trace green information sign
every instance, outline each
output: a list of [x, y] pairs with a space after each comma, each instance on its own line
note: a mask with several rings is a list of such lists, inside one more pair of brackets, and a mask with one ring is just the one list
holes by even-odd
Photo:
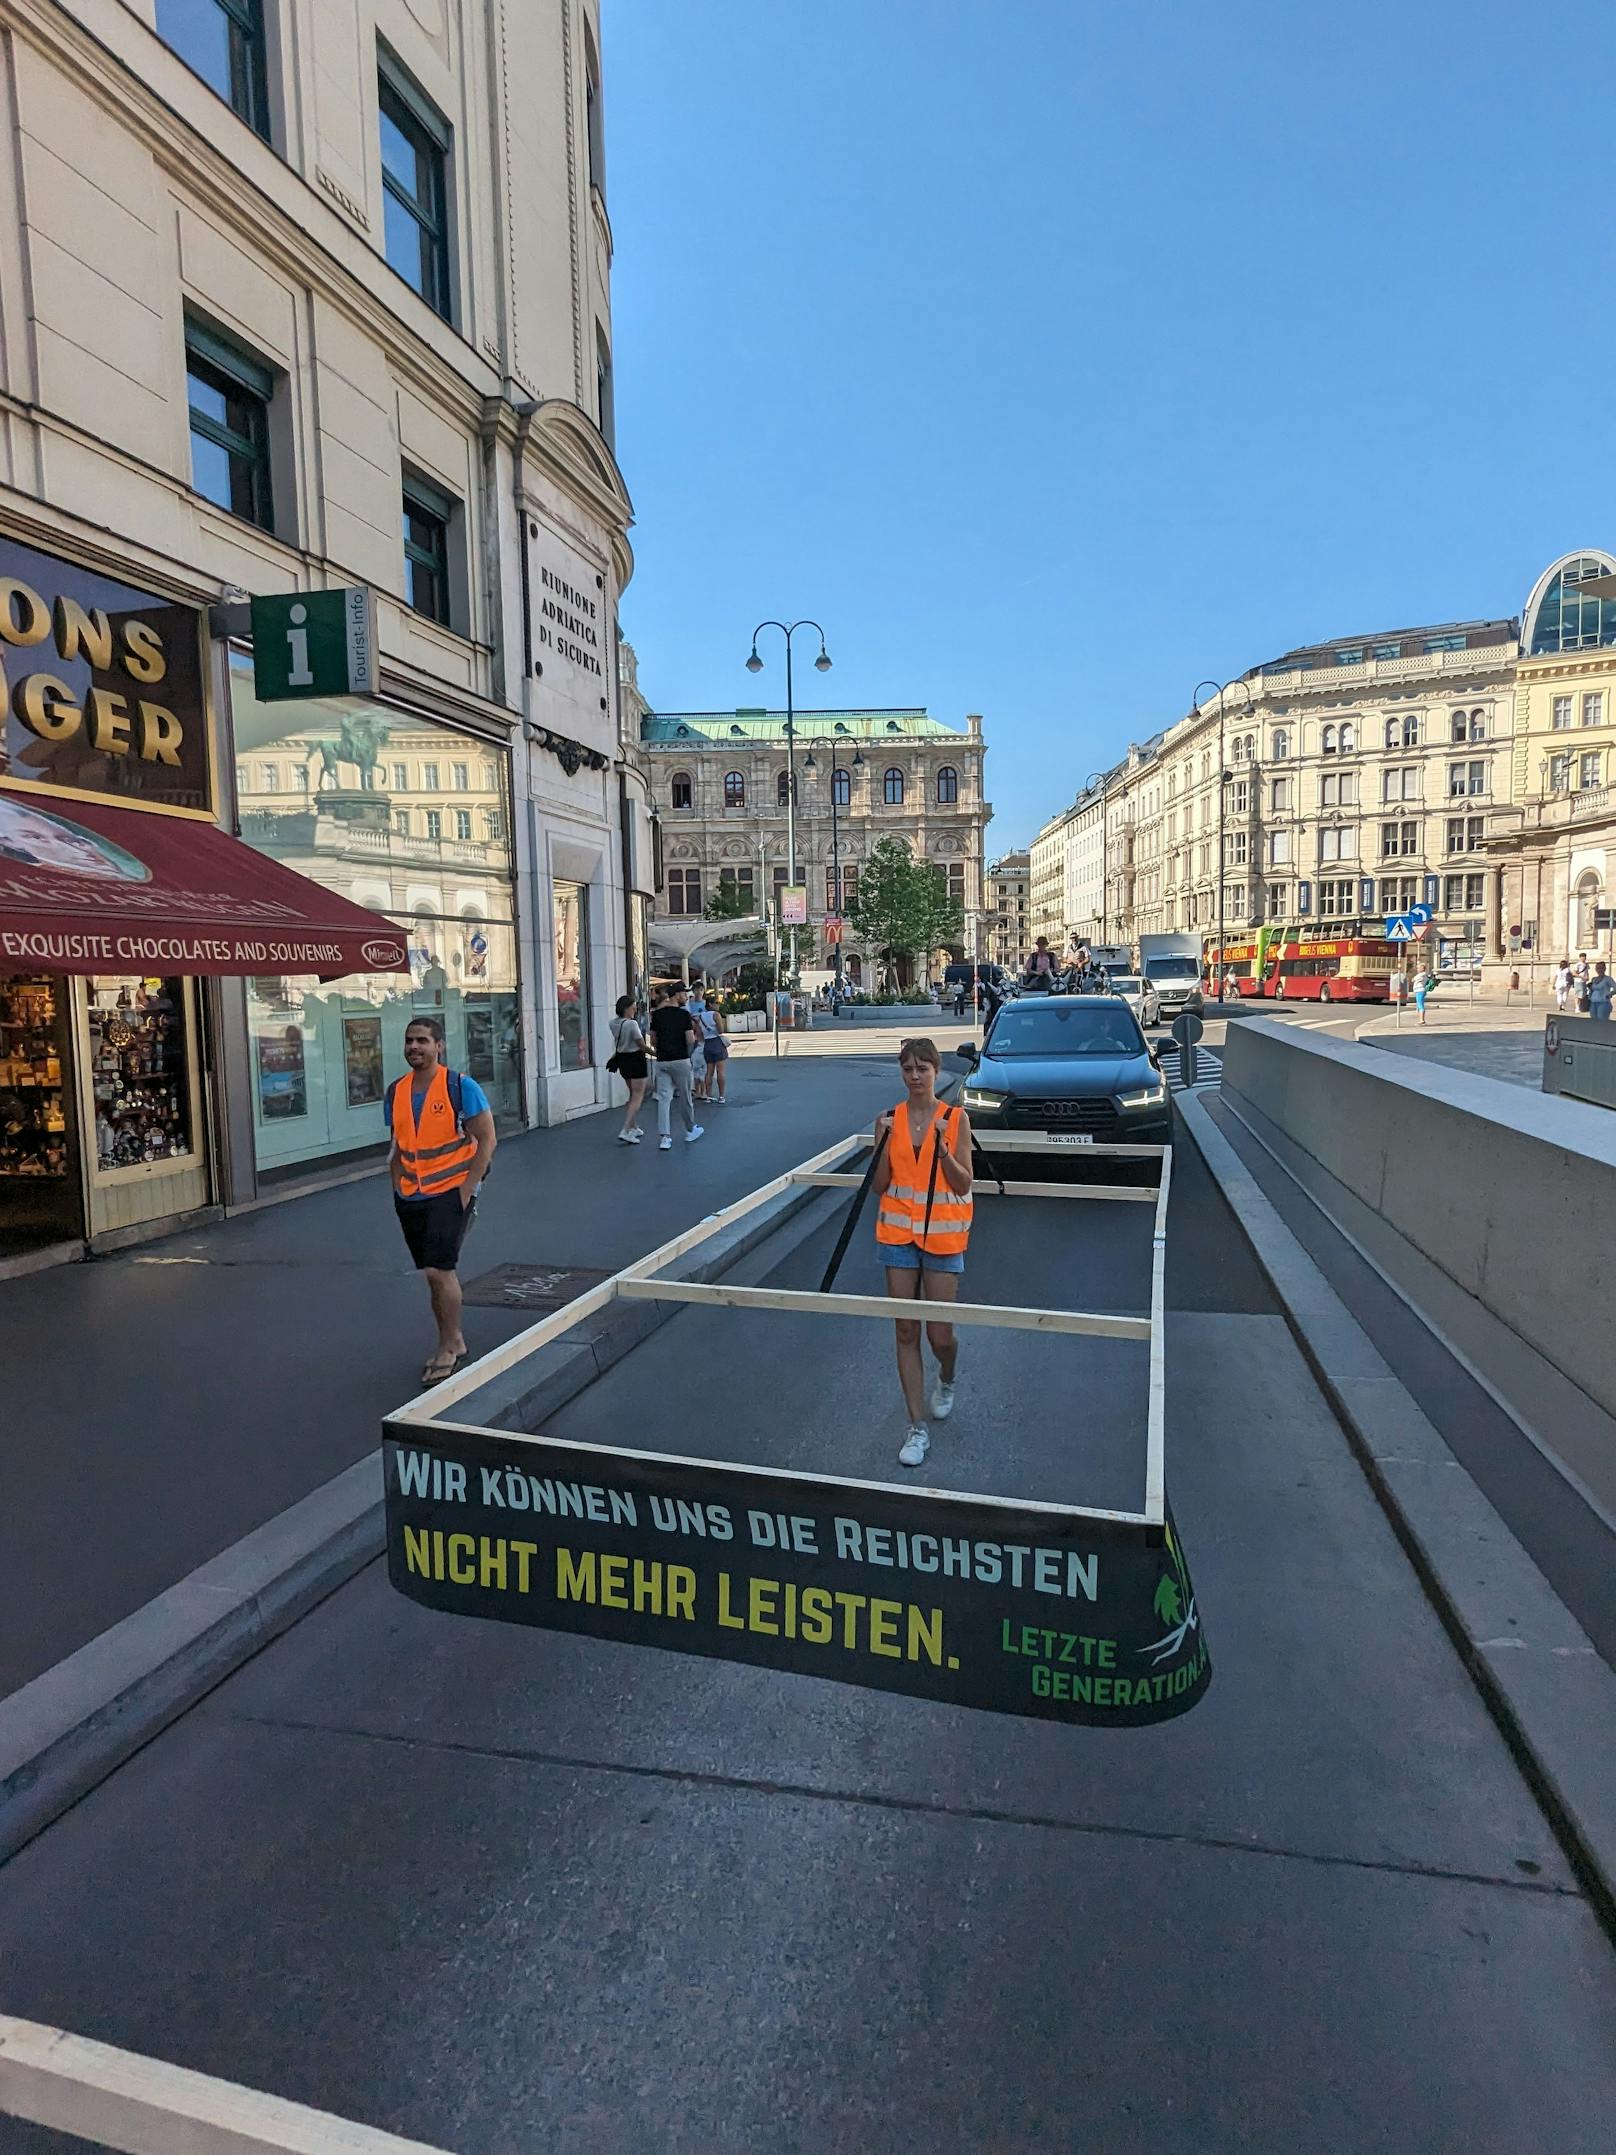
[[368, 587], [347, 587], [330, 590], [251, 598], [255, 693], [263, 702], [377, 693], [377, 675], [374, 600]]

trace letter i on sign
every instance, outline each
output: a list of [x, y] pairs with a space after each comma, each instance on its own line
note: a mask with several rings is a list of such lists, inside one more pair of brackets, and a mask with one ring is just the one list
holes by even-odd
[[307, 620], [307, 608], [299, 602], [289, 610], [289, 620], [293, 625], [286, 630], [291, 656], [291, 669], [288, 675], [288, 687], [313, 686], [314, 677], [309, 665]]

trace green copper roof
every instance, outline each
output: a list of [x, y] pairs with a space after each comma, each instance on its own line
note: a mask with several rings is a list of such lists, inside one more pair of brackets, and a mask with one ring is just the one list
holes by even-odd
[[[641, 722], [641, 739], [647, 745], [723, 746], [737, 741], [778, 739], [784, 732], [785, 712], [742, 707], [732, 712], [647, 713]], [[968, 739], [967, 730], [929, 717], [922, 707], [885, 710], [796, 710], [793, 723], [798, 740], [837, 737], [866, 741], [905, 737]]]

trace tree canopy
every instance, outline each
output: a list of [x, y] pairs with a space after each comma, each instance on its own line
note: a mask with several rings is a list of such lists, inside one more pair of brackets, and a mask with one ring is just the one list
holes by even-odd
[[848, 914], [861, 939], [875, 949], [914, 960], [926, 959], [943, 944], [959, 942], [963, 931], [961, 903], [951, 895], [944, 870], [931, 863], [914, 859], [902, 841], [887, 837], [876, 844], [861, 871], [856, 894]]

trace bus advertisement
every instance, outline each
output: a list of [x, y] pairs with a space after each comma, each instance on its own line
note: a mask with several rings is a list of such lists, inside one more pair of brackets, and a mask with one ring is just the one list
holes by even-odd
[[1260, 992], [1267, 997], [1295, 1000], [1388, 1002], [1391, 976], [1397, 960], [1397, 946], [1386, 940], [1351, 937], [1320, 937], [1302, 930], [1287, 929], [1277, 934], [1269, 946], [1261, 972]]

